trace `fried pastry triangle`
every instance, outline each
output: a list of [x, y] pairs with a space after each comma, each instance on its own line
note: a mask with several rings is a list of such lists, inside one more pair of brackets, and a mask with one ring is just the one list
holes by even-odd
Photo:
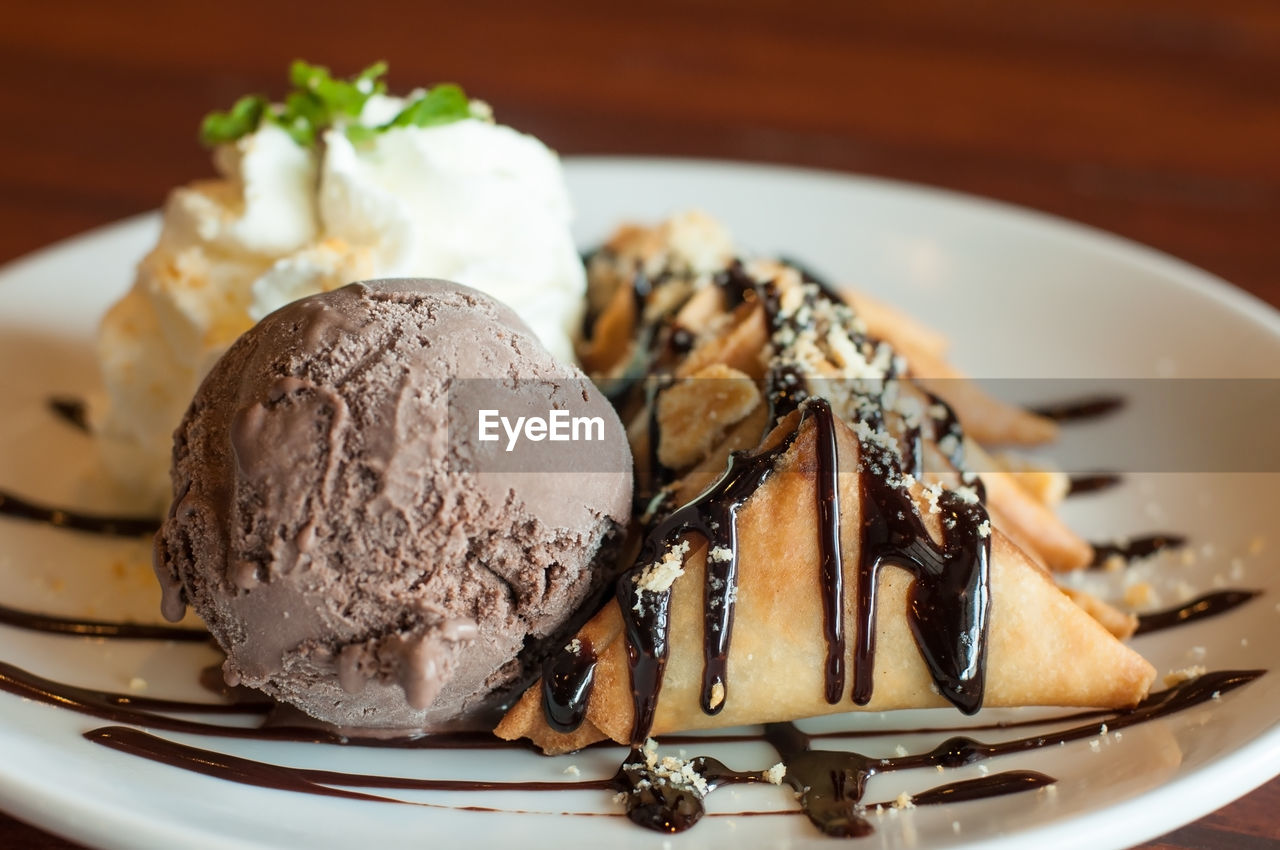
[[[839, 712], [945, 706], [1129, 706], [1145, 696], [1156, 671], [1059, 590], [1044, 570], [988, 522], [975, 522], [983, 513], [950, 491], [926, 493], [918, 482], [887, 484], [871, 470], [883, 459], [864, 428], [857, 432], [813, 403], [783, 420], [755, 453], [736, 457], [725, 477], [671, 517], [694, 510], [701, 521], [675, 525], [665, 547], [643, 549], [639, 567], [619, 579], [619, 592], [545, 668], [552, 676], [528, 690], [495, 730], [502, 739], [529, 738], [547, 753], [568, 752], [603, 739], [632, 744], [665, 732], [778, 721]], [[841, 593], [832, 594], [831, 564], [839, 564]], [[895, 540], [907, 526], [919, 530], [916, 540]], [[654, 646], [663, 657], [654, 676]]]

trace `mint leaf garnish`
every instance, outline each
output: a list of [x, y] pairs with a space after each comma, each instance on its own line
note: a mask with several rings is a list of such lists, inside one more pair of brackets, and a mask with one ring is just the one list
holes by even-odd
[[298, 60], [291, 64], [289, 76], [293, 89], [281, 104], [273, 104], [257, 95], [241, 98], [229, 111], [209, 113], [202, 124], [200, 138], [208, 146], [230, 143], [256, 131], [265, 120], [282, 127], [301, 147], [314, 145], [322, 132], [339, 126], [352, 142], [364, 142], [393, 127], [431, 127], [473, 117], [472, 106], [460, 87], [450, 84], [438, 85], [413, 99], [389, 122], [374, 127], [360, 123], [360, 117], [370, 97], [387, 92], [384, 77], [387, 71], [386, 62], [376, 62], [349, 80], [334, 78], [328, 68]]
[[234, 141], [247, 134], [256, 130], [269, 103], [263, 96], [254, 95], [241, 97], [227, 112], [212, 112], [204, 118], [200, 131], [200, 139], [204, 145], [213, 146]]
[[381, 129], [410, 126], [425, 127], [451, 123], [471, 117], [469, 100], [461, 88], [452, 84], [442, 84], [431, 89], [410, 103]]
[[358, 118], [370, 95], [385, 91], [385, 84], [379, 78], [386, 72], [387, 66], [385, 62], [376, 63], [363, 71], [350, 81], [334, 79], [327, 68], [309, 64], [301, 60], [296, 60], [291, 67], [291, 80], [297, 89], [310, 95], [328, 117], [340, 115]]
[[349, 124], [344, 128], [344, 132], [349, 141], [356, 144], [372, 140], [379, 133], [378, 128], [368, 126], [361, 124]]

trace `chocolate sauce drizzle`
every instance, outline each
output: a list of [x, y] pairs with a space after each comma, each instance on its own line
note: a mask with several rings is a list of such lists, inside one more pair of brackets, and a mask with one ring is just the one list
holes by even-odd
[[[973, 801], [1033, 790], [1057, 783], [1056, 779], [1040, 772], [1028, 770], [1015, 770], [947, 784], [918, 793], [912, 797], [912, 805], [918, 806]], [[866, 808], [885, 808], [893, 803], [880, 803]]]
[[[41, 504], [0, 489], [0, 516], [41, 523], [61, 528], [107, 536], [138, 537], [153, 534], [159, 529], [160, 521], [150, 517], [117, 516], [94, 514]], [[47, 400], [49, 410], [62, 420], [83, 431], [88, 431], [86, 405], [81, 399], [53, 397]]]
[[864, 705], [871, 701], [874, 669], [876, 591], [881, 567], [892, 565], [908, 570], [915, 578], [908, 596], [908, 620], [918, 648], [941, 694], [963, 712], [970, 715], [981, 708], [984, 693], [987, 634], [990, 609], [989, 570], [990, 536], [980, 530], [988, 521], [986, 511], [978, 501], [969, 502], [953, 491], [943, 489], [937, 500], [944, 528], [942, 547], [933, 542], [908, 493], [865, 471], [861, 476], [863, 521], [862, 562], [856, 576], [859, 619], [854, 668], [854, 703]]
[[1139, 615], [1137, 628], [1134, 634], [1146, 634], [1216, 616], [1239, 607], [1259, 595], [1261, 591], [1232, 589], [1211, 592], [1200, 596], [1180, 606], [1160, 611]]
[[147, 517], [131, 517], [90, 514], [39, 504], [0, 489], [0, 517], [9, 517], [47, 524], [56, 527], [108, 536], [127, 537], [136, 537], [154, 534], [161, 524], [158, 520]]
[[[789, 723], [767, 725], [763, 737], [778, 749], [786, 766], [783, 781], [797, 790], [804, 813], [824, 832], [834, 835], [861, 835], [869, 829], [860, 800], [868, 778], [878, 773], [922, 767], [957, 767], [986, 759], [1105, 734], [1199, 705], [1258, 678], [1263, 671], [1216, 671], [1150, 696], [1130, 712], [1093, 711], [966, 728], [968, 734], [982, 729], [1038, 726], [1093, 718], [1100, 721], [996, 743], [984, 743], [965, 734], [951, 737], [928, 752], [879, 760], [853, 752], [813, 750], [812, 741], [825, 737], [893, 736], [902, 733], [959, 731], [942, 729], [874, 730], [806, 735]], [[299, 792], [395, 803], [409, 802], [389, 797], [341, 790], [351, 788], [462, 791], [547, 791], [590, 789], [625, 791], [629, 818], [646, 827], [672, 832], [689, 828], [703, 816], [705, 794], [724, 784], [767, 781], [766, 771], [734, 771], [713, 758], [697, 757], [691, 764], [705, 783], [702, 789], [658, 780], [642, 749], [635, 749], [614, 778], [551, 782], [504, 782], [414, 779], [300, 769], [258, 762], [173, 742], [136, 729], [114, 726], [86, 732], [87, 740], [155, 761], [231, 781]], [[322, 728], [229, 726], [168, 716], [164, 713], [263, 714], [270, 704], [259, 700], [228, 703], [200, 703], [98, 691], [52, 681], [0, 662], [0, 690], [119, 723], [194, 735], [380, 747], [440, 749], [513, 748], [522, 744], [502, 741], [484, 733], [449, 733], [390, 739], [348, 737]], [[1014, 771], [943, 785], [916, 795], [912, 803], [921, 805], [979, 799], [1041, 787], [1055, 780], [1033, 771]], [[756, 740], [758, 735], [722, 735], [699, 740]]]
[[[868, 778], [879, 773], [926, 767], [956, 768], [992, 758], [1104, 735], [1206, 702], [1258, 678], [1263, 670], [1212, 672], [1146, 698], [1135, 710], [1114, 714], [1105, 723], [1092, 723], [997, 743], [986, 743], [964, 735], [953, 736], [926, 753], [877, 760], [854, 752], [812, 750], [812, 739], [790, 724], [771, 724], [765, 727], [765, 737], [781, 754], [786, 767], [785, 782], [795, 790], [803, 809], [813, 823], [828, 836], [855, 837], [869, 834], [872, 826], [863, 818], [860, 804]], [[1024, 777], [1017, 785], [1024, 790], [1053, 781], [1039, 773], [1035, 778]], [[987, 790], [1006, 790], [1006, 783], [1000, 780]], [[972, 786], [965, 790], [980, 796], [980, 790]], [[933, 792], [947, 797], [946, 786]]]
[[55, 416], [74, 428], [85, 433], [90, 433], [87, 406], [84, 400], [74, 397], [52, 396], [47, 401], [48, 408]]
[[[769, 771], [737, 771], [708, 756], [691, 759], [689, 765], [702, 783], [661, 781], [656, 756], [648, 759], [644, 750], [634, 750], [615, 777], [551, 782], [501, 782], [404, 778], [287, 767], [245, 759], [174, 742], [136, 729], [111, 725], [84, 733], [87, 740], [157, 762], [235, 782], [291, 791], [391, 803], [422, 804], [345, 789], [429, 790], [486, 792], [509, 791], [622, 790], [626, 796], [628, 818], [643, 826], [667, 833], [689, 829], [705, 815], [704, 797], [724, 784], [768, 782]], [[876, 774], [919, 768], [955, 768], [994, 758], [1106, 735], [1206, 703], [1261, 676], [1260, 670], [1211, 672], [1149, 697], [1131, 711], [1107, 713], [1105, 720], [990, 744], [965, 735], [951, 736], [929, 751], [888, 758], [873, 758], [855, 752], [813, 749], [814, 738], [790, 723], [768, 724], [762, 735], [781, 754], [786, 769], [781, 780], [795, 790], [803, 812], [825, 834], [850, 838], [868, 834], [872, 828], [865, 816], [868, 810], [892, 804], [862, 804], [867, 781]], [[914, 795], [911, 802], [916, 806], [975, 800], [1040, 788], [1056, 781], [1037, 771], [1016, 770], [942, 785]]]
[[31, 612], [0, 605], [0, 624], [41, 632], [87, 637], [103, 637], [129, 639], [147, 639], [198, 642], [210, 640], [210, 635], [206, 630], [167, 626], [72, 618]]
[[516, 782], [421, 779], [347, 773], [275, 765], [181, 744], [130, 727], [110, 726], [89, 730], [83, 736], [92, 742], [165, 764], [219, 778], [273, 789], [380, 802], [401, 803], [409, 802], [388, 797], [344, 790], [333, 786], [410, 790], [467, 791], [491, 792], [505, 790], [528, 791], [548, 791], [574, 789], [608, 789], [610, 780], [582, 780], [562, 782], [520, 781]]
[[1122, 542], [1092, 544], [1094, 552], [1094, 559], [1090, 564], [1090, 568], [1101, 568], [1106, 566], [1110, 560], [1117, 557], [1127, 562], [1150, 557], [1166, 549], [1182, 547], [1186, 542], [1185, 536], [1169, 533], [1160, 533], [1133, 538]]
[[[727, 696], [726, 667], [736, 591], [737, 559], [737, 511], [773, 472], [776, 461], [791, 445], [799, 432], [798, 427], [773, 447], [755, 454], [732, 452], [728, 468], [718, 481], [692, 501], [663, 518], [648, 533], [633, 567], [617, 580], [615, 595], [623, 615], [635, 713], [631, 742], [640, 746], [649, 735], [666, 664], [670, 589], [654, 591], [642, 590], [638, 583], [645, 571], [661, 560], [680, 537], [693, 531], [705, 539], [709, 554], [706, 559], [704, 668], [701, 701], [702, 709], [710, 715], [718, 712]], [[710, 552], [727, 550], [732, 555], [726, 559], [715, 558]]]
[[1123, 479], [1119, 474], [1111, 473], [1098, 473], [1094, 474], [1083, 474], [1070, 476], [1067, 496], [1073, 496], [1100, 491], [1112, 488], [1120, 484]]
[[223, 725], [172, 717], [160, 712], [191, 714], [236, 714], [267, 715], [275, 703], [258, 699], [216, 703], [157, 699], [136, 695], [95, 690], [54, 681], [0, 661], [0, 689], [24, 698], [75, 711], [114, 723], [123, 723], [187, 734], [243, 739], [317, 743], [403, 749], [486, 749], [511, 748], [511, 744], [486, 733], [455, 732], [396, 738], [379, 738], [350, 736], [322, 726], [266, 725], [252, 727]]
[[1117, 411], [1125, 406], [1126, 400], [1123, 396], [1107, 395], [1097, 395], [1027, 408], [1030, 412], [1060, 423], [1084, 421], [1099, 418]]

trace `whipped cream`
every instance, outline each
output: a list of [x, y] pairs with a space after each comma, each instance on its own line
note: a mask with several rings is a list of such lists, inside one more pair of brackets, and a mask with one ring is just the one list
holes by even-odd
[[[486, 107], [473, 101], [473, 118], [431, 127], [396, 127], [354, 144], [338, 126], [324, 131], [321, 144], [304, 148], [273, 122], [215, 151], [214, 161], [221, 178], [194, 182], [170, 193], [159, 243], [140, 263], [133, 288], [106, 314], [98, 336], [106, 402], [95, 406], [93, 420], [112, 474], [153, 509], [167, 503], [172, 434], [203, 376], [236, 338], [264, 316], [295, 299], [360, 280], [383, 277], [439, 277], [475, 287], [512, 306], [556, 357], [572, 361], [572, 339], [580, 318], [586, 278], [569, 231], [571, 209], [559, 158], [536, 138], [486, 120]], [[371, 125], [386, 122], [407, 101], [377, 94], [366, 103], [360, 121]]]

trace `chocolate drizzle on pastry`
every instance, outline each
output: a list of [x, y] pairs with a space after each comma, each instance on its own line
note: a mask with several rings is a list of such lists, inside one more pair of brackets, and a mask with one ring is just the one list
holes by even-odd
[[542, 695], [548, 724], [558, 731], [569, 732], [577, 728], [583, 720], [594, 682], [596, 655], [590, 643], [583, 639], [575, 639], [565, 651], [551, 655], [544, 661], [542, 673]]
[[[652, 728], [669, 650], [670, 587], [696, 537], [705, 546], [704, 657], [700, 705], [705, 714], [718, 714], [731, 696], [727, 665], [733, 625], [738, 569], [737, 511], [761, 488], [804, 428], [812, 427], [816, 456], [815, 508], [819, 521], [820, 583], [827, 653], [824, 667], [825, 699], [835, 705], [846, 693], [845, 567], [841, 542], [840, 469], [836, 416], [828, 399], [816, 395], [811, 369], [790, 347], [803, 334], [816, 335], [819, 320], [830, 326], [821, 332], [845, 333], [859, 356], [885, 364], [878, 379], [857, 385], [853, 412], [860, 455], [857, 469], [862, 516], [860, 560], [852, 574], [855, 596], [853, 702], [865, 706], [873, 696], [878, 575], [882, 567], [896, 564], [916, 577], [908, 601], [910, 627], [939, 693], [967, 714], [982, 707], [989, 601], [990, 524], [979, 491], [936, 489], [932, 499], [940, 513], [941, 541], [935, 543], [916, 506], [898, 442], [886, 429], [886, 398], [893, 380], [895, 359], [884, 343], [865, 337], [850, 309], [812, 283], [802, 283], [786, 308], [776, 282], [756, 280], [736, 261], [712, 278], [730, 310], [752, 301], [760, 303], [775, 344], [765, 386], [774, 432], [757, 452], [732, 452], [726, 472], [700, 495], [656, 522], [646, 533], [634, 566], [616, 582], [616, 599], [623, 617], [633, 699], [632, 747], [642, 746]], [[932, 438], [956, 444], [946, 454], [957, 470], [963, 467], [963, 432], [950, 408], [932, 396]], [[571, 693], [542, 700], [547, 719], [559, 731], [575, 729], [585, 712], [586, 698]], [[909, 438], [912, 469], [919, 468], [919, 428]], [[564, 654], [551, 664], [578, 669]], [[650, 431], [652, 458], [658, 433]]]

